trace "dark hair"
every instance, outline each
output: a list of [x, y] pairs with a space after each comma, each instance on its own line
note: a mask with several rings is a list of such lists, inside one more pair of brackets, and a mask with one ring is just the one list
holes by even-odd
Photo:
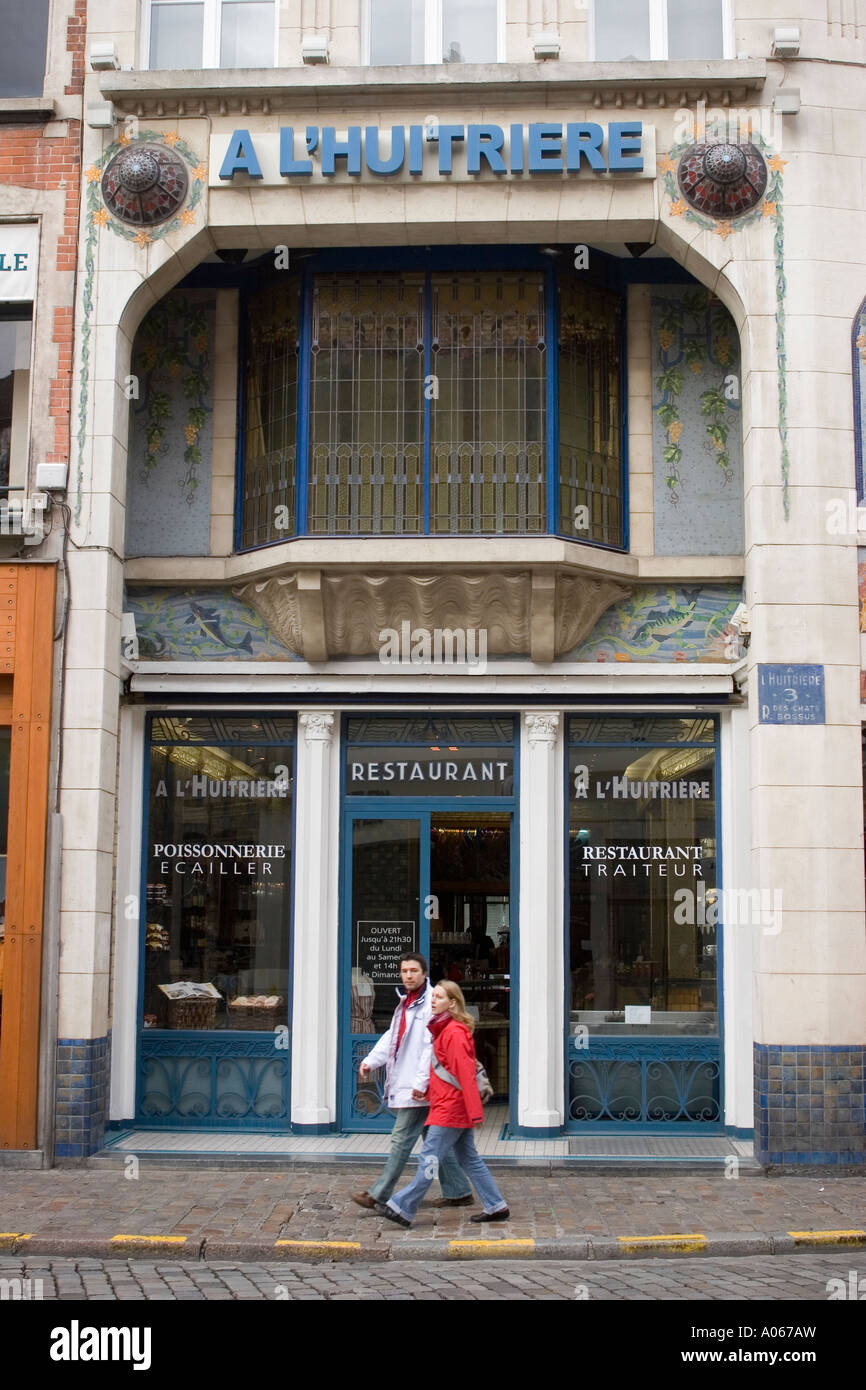
[[403, 962], [413, 961], [419, 964], [425, 975], [428, 975], [428, 965], [424, 956], [418, 953], [411, 952], [401, 955], [399, 964], [402, 966]]

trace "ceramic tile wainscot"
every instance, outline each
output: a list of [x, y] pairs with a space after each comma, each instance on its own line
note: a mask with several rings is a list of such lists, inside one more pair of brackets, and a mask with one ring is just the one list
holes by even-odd
[[842, 1164], [866, 1164], [866, 1131], [864, 1127], [864, 1077], [866, 1073], [866, 1049], [862, 1045], [840, 1046], [806, 1046], [756, 1045], [754, 1065], [756, 1105], [756, 1156], [761, 1163]]
[[60, 1038], [57, 1045], [56, 1110], [56, 1157], [61, 1158], [86, 1157], [102, 1148], [104, 1140], [110, 1068], [110, 1036], [94, 1039]]

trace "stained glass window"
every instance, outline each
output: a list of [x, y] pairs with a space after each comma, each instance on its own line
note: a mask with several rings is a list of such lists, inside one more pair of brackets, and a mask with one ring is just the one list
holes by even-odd
[[[551, 359], [551, 275], [543, 270], [402, 271], [310, 273], [304, 301], [309, 307], [301, 359], [300, 275], [247, 297], [242, 546], [246, 548], [303, 534], [327, 536], [526, 536], [557, 532], [571, 539], [615, 546], [623, 545], [621, 339], [621, 295], [567, 274], [559, 276], [559, 336]], [[559, 498], [552, 506], [546, 479], [557, 457]], [[553, 371], [558, 371], [559, 419], [549, 417]]]
[[315, 534], [414, 534], [423, 530], [424, 319], [423, 276], [358, 276], [316, 277], [313, 292], [310, 428], [309, 531]]
[[587, 286], [575, 277], [560, 278], [559, 351], [559, 532], [619, 547], [623, 542], [623, 523], [621, 473], [621, 307], [619, 294]]
[[245, 385], [244, 458], [242, 509], [242, 546], [250, 547], [293, 536], [296, 523], [296, 483], [299, 297], [299, 279], [293, 276], [283, 284], [249, 296]]
[[435, 390], [432, 403], [431, 530], [447, 534], [469, 533], [524, 534], [545, 531], [546, 364], [544, 283], [541, 274], [482, 273], [475, 275], [435, 276], [432, 288], [432, 341]]

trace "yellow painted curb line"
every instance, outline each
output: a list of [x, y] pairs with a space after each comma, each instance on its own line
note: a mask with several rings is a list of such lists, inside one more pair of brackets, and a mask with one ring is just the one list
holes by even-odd
[[513, 1254], [516, 1250], [531, 1251], [535, 1246], [535, 1240], [531, 1238], [504, 1238], [488, 1240], [463, 1240], [453, 1239], [448, 1242], [448, 1253], [458, 1256], [470, 1254], [479, 1254], [484, 1256]]
[[274, 1248], [290, 1248], [300, 1253], [321, 1254], [333, 1254], [339, 1252], [361, 1251], [362, 1247], [360, 1242], [336, 1241], [323, 1241], [282, 1239], [275, 1242]]
[[32, 1238], [32, 1233], [7, 1233], [0, 1232], [0, 1250], [12, 1249], [16, 1242], [25, 1241]]
[[110, 1238], [110, 1244], [160, 1245], [182, 1245], [186, 1243], [187, 1236], [148, 1235], [132, 1234], [119, 1234]]
[[866, 1230], [844, 1230], [830, 1231], [789, 1231], [788, 1235], [792, 1237], [797, 1245], [857, 1245], [866, 1243]]
[[707, 1245], [707, 1237], [701, 1233], [694, 1233], [686, 1234], [677, 1233], [662, 1235], [629, 1237], [621, 1236], [616, 1238], [624, 1250], [635, 1251], [650, 1248], [690, 1251], [695, 1251], [705, 1249]]

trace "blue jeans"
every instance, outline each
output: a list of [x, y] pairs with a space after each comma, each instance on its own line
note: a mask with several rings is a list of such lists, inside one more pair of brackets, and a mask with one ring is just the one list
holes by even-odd
[[[375, 1184], [369, 1189], [370, 1195], [380, 1202], [387, 1202], [394, 1190], [427, 1118], [429, 1106], [401, 1108], [393, 1112], [396, 1118], [392, 1133], [390, 1154], [382, 1174]], [[471, 1195], [471, 1191], [465, 1175], [454, 1157], [449, 1154], [440, 1164], [439, 1175], [443, 1197], [450, 1199]]]
[[447, 1162], [456, 1159], [474, 1187], [486, 1214], [507, 1209], [507, 1205], [485, 1164], [477, 1152], [472, 1129], [461, 1129], [431, 1126], [427, 1130], [427, 1136], [418, 1158], [417, 1172], [413, 1182], [399, 1192], [387, 1205], [409, 1221], [413, 1220], [420, 1204], [432, 1182]]

